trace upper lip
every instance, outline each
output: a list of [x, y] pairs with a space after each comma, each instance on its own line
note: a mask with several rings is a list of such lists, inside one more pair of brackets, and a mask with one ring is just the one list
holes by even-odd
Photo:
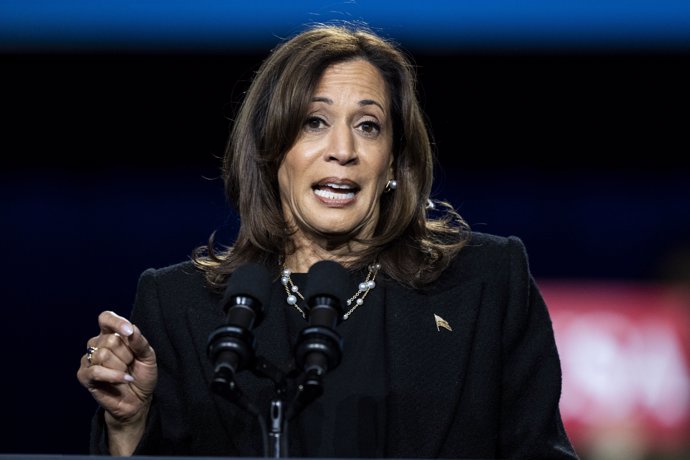
[[349, 179], [344, 178], [332, 177], [327, 177], [320, 180], [313, 184], [313, 188], [320, 187], [330, 186], [341, 187], [347, 187], [354, 190], [359, 190], [359, 185], [355, 182]]

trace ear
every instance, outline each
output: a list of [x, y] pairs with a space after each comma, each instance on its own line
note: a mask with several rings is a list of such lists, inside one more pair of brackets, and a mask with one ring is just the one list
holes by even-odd
[[389, 159], [389, 163], [387, 176], [387, 180], [391, 179], [395, 179], [394, 162], [394, 156], [395, 155], [391, 154]]

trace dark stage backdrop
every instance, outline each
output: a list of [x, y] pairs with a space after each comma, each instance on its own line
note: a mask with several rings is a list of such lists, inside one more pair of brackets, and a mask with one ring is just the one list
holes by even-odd
[[[227, 208], [218, 171], [231, 115], [264, 53], [108, 52], [6, 53], [0, 57], [0, 107], [2, 167], [0, 174], [3, 332], [0, 336], [3, 365], [3, 434], [0, 438], [0, 453], [87, 453], [89, 424], [95, 405], [74, 377], [87, 339], [97, 333], [96, 316], [103, 308], [129, 314], [138, 274], [145, 269], [182, 261], [217, 228], [229, 242], [237, 219]], [[421, 83], [420, 95], [434, 132], [440, 166], [435, 196], [452, 201], [475, 230], [522, 237], [527, 245], [534, 274], [541, 279], [623, 280], [644, 282], [686, 277], [690, 241], [689, 118], [690, 96], [688, 54], [656, 52], [587, 52], [557, 53], [533, 52], [416, 52], [415, 57]]]

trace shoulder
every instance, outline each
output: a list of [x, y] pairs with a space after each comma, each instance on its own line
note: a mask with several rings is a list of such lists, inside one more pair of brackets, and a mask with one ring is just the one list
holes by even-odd
[[521, 238], [514, 236], [501, 236], [487, 233], [477, 232], [473, 232], [465, 245], [459, 253], [456, 259], [486, 259], [487, 257], [491, 259], [505, 257], [508, 255], [526, 255], [526, 248]]
[[199, 269], [195, 267], [191, 261], [187, 260], [174, 264], [156, 268], [148, 268], [142, 272], [141, 277], [144, 278], [152, 278], [159, 282], [167, 283], [196, 281], [203, 278], [203, 273]]
[[492, 264], [498, 260], [517, 257], [522, 257], [526, 258], [527, 254], [526, 248], [522, 240], [516, 236], [502, 236], [479, 232], [472, 232], [466, 244], [459, 252], [453, 261], [453, 264], [465, 264], [469, 263], [481, 265]]
[[501, 278], [506, 279], [512, 276], [529, 273], [527, 250], [522, 240], [516, 236], [502, 236], [479, 232], [473, 232], [465, 245], [453, 259], [437, 282], [454, 284], [459, 279], [467, 280], [480, 278], [484, 280]]
[[194, 265], [191, 261], [187, 260], [179, 263], [157, 268], [149, 268], [143, 271], [139, 278], [139, 291], [155, 291], [157, 296], [161, 298], [183, 298], [187, 299], [192, 298], [206, 297], [212, 293], [206, 284], [203, 272]]
[[188, 330], [184, 325], [207, 321], [211, 322], [222, 320], [222, 310], [217, 307], [221, 298], [207, 287], [204, 275], [191, 261], [187, 261], [158, 268], [148, 268], [141, 273], [130, 318], [132, 322], [138, 325], [142, 332], [156, 350], [168, 350], [176, 346], [170, 341], [182, 341], [186, 344]]

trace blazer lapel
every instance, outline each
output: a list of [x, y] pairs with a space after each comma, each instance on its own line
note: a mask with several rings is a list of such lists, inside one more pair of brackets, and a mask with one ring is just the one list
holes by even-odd
[[459, 400], [472, 344], [482, 287], [480, 281], [469, 281], [454, 287], [440, 291], [417, 292], [412, 290], [395, 287], [393, 283], [387, 283], [386, 296], [387, 356], [390, 390], [387, 405], [387, 430], [386, 455], [392, 457], [405, 457], [428, 458], [436, 457], [443, 443]]

